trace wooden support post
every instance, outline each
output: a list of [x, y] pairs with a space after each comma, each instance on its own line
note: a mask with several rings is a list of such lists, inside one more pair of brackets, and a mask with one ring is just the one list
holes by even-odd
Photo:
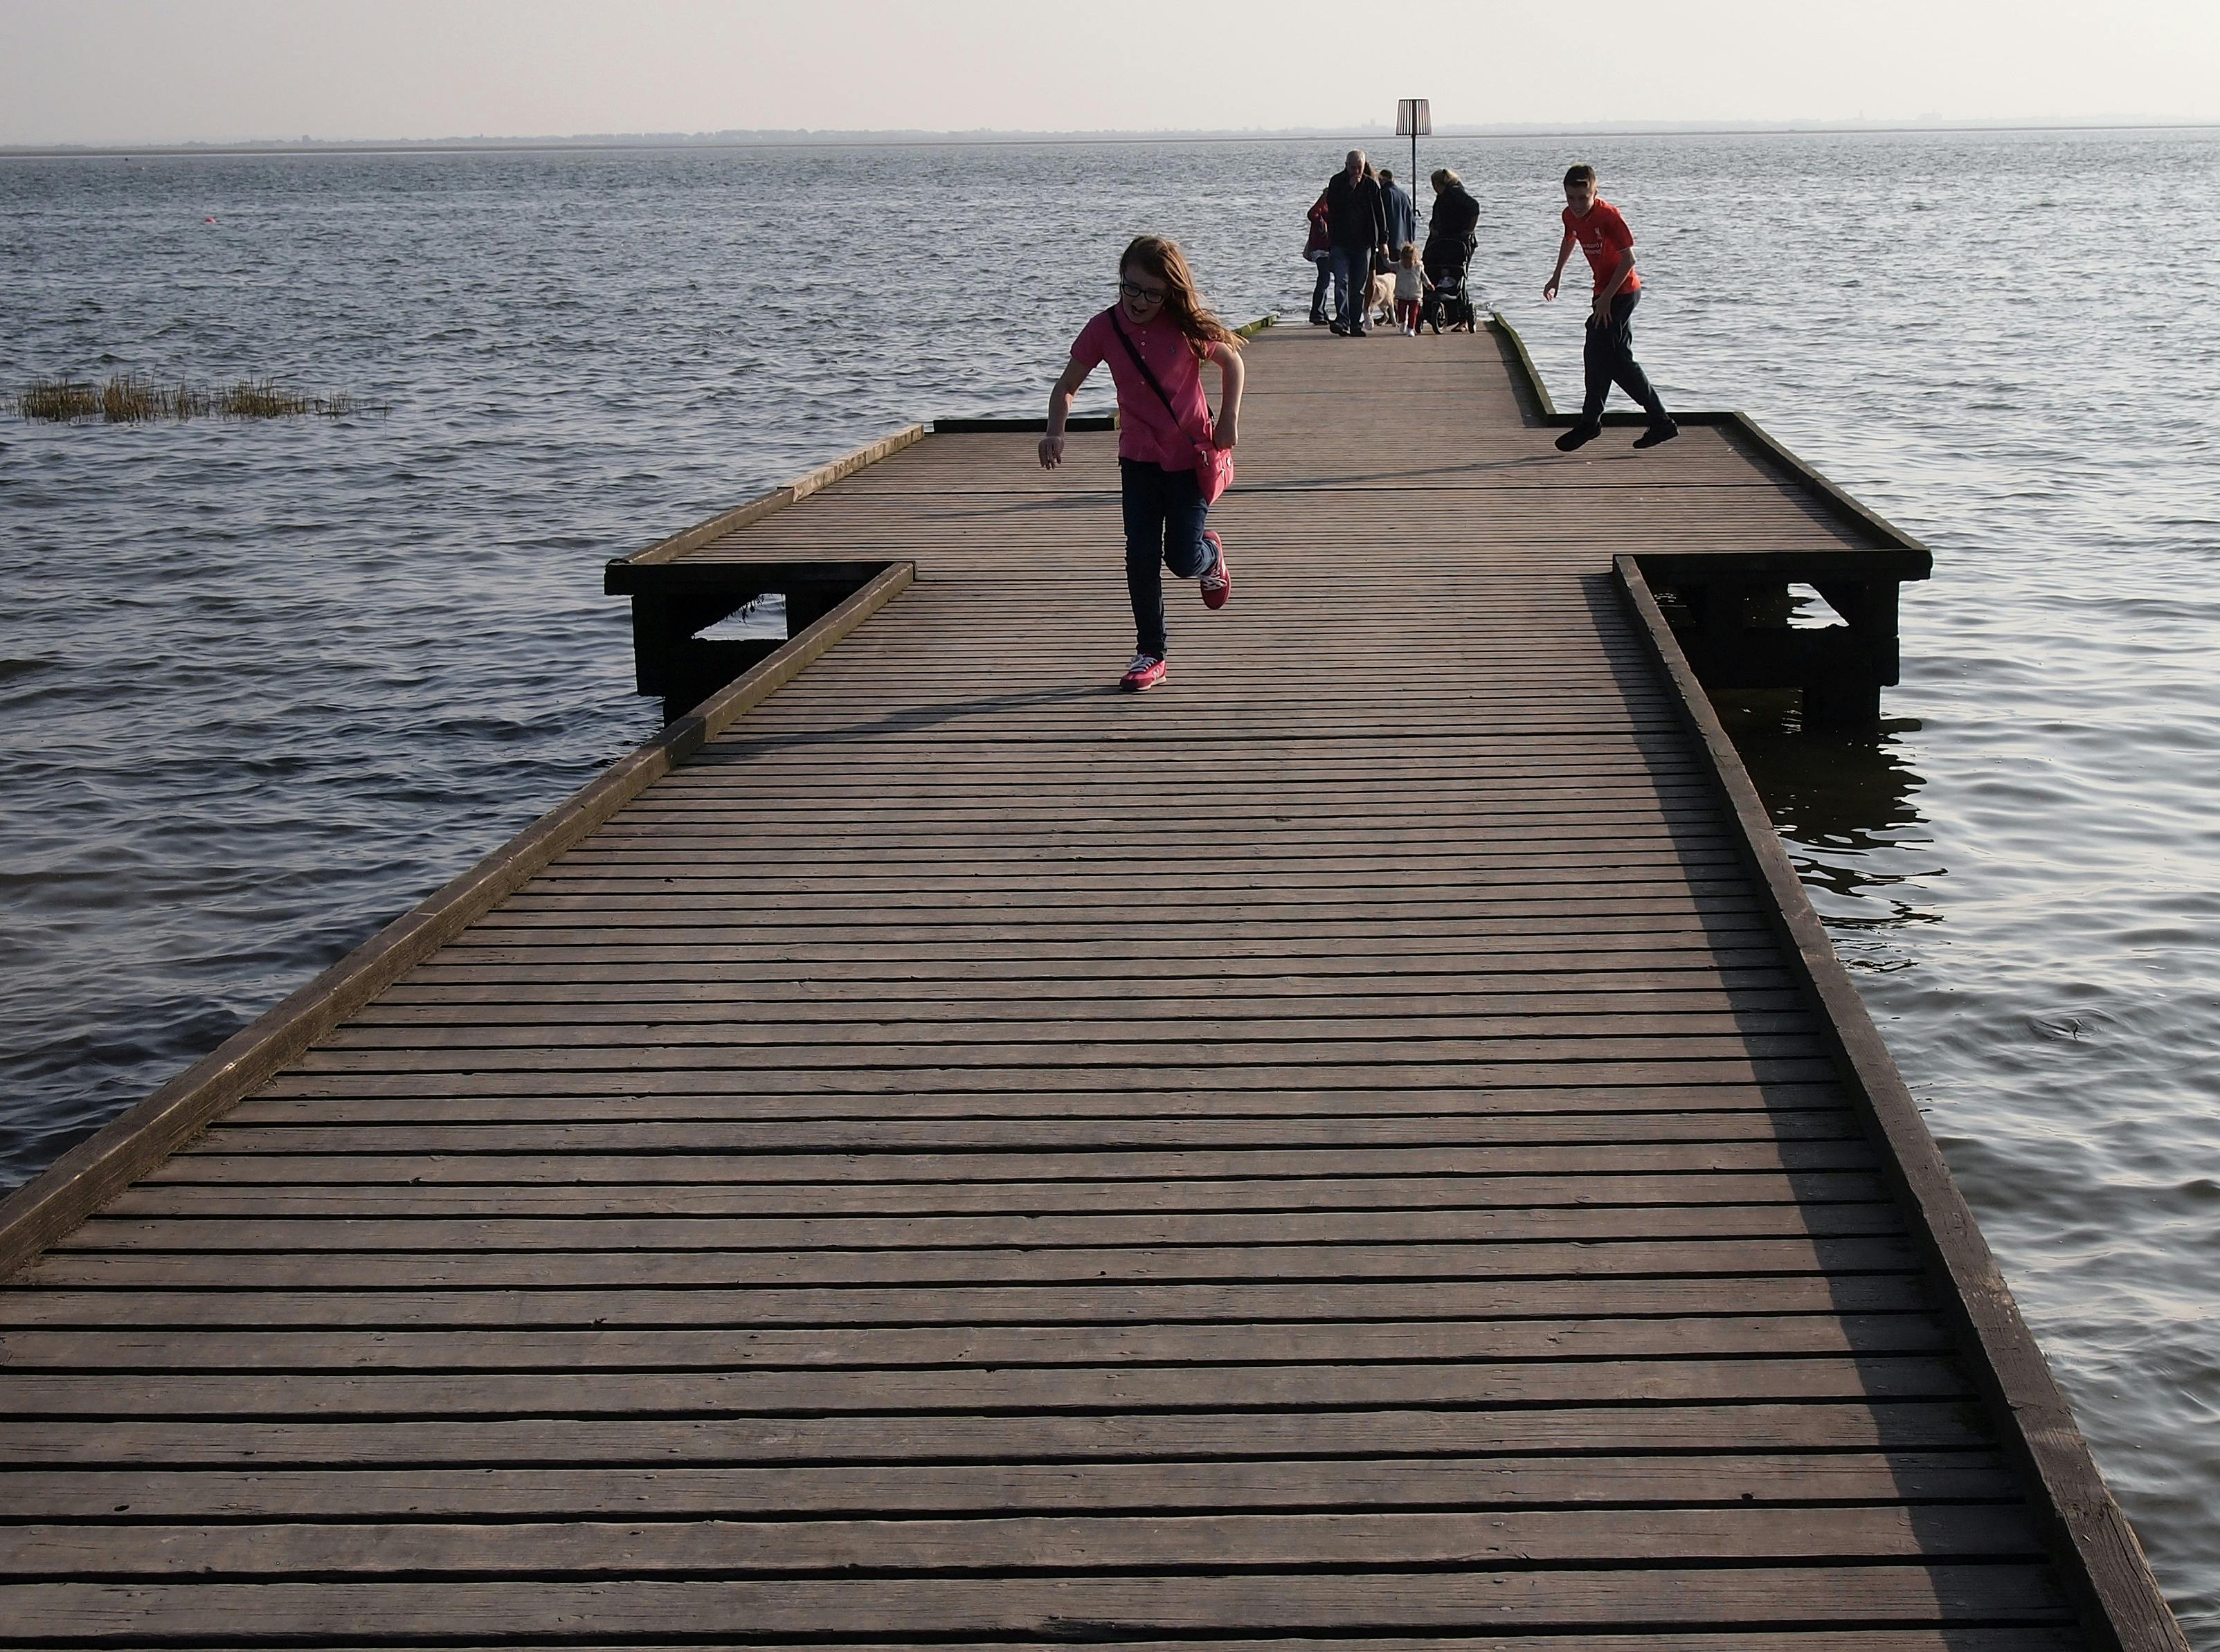
[[1699, 571], [1682, 565], [1673, 576], [1676, 637], [1699, 680], [1711, 691], [1789, 688], [1802, 691], [1806, 726], [1833, 728], [1868, 726], [1880, 719], [1880, 689], [1898, 681], [1898, 580], [1893, 576], [1857, 579], [1812, 577], [1810, 582], [1843, 620], [1843, 625], [1806, 628], [1787, 624], [1792, 605], [1788, 589], [1798, 570], [1768, 568], [1758, 574], [1737, 570], [1735, 558], [1720, 556]]
[[[720, 645], [702, 643], [696, 633], [733, 614], [760, 593], [735, 590], [720, 595], [691, 591], [637, 592], [631, 597], [637, 693], [670, 696], [678, 692], [670, 686], [675, 679], [694, 680], [701, 676], [705, 649], [715, 650]], [[720, 686], [761, 656], [762, 650], [708, 686]], [[689, 708], [708, 692], [706, 689], [684, 701]]]
[[876, 561], [726, 562], [696, 558], [645, 564], [629, 559], [610, 564], [605, 571], [605, 589], [632, 600], [636, 691], [664, 698], [667, 719], [682, 714], [781, 646], [777, 638], [706, 639], [698, 633], [765, 594], [782, 593], [787, 602], [787, 638], [797, 637], [882, 574], [889, 564]]

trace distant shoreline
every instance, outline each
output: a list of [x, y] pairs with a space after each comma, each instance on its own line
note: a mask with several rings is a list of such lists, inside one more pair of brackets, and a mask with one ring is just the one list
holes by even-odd
[[[708, 134], [614, 134], [562, 137], [259, 141], [84, 145], [0, 146], [0, 159], [174, 158], [309, 154], [492, 153], [716, 150], [1280, 143], [1307, 140], [1395, 145], [1406, 140], [1382, 128], [1288, 129], [1263, 132], [1026, 133], [814, 132], [775, 131]], [[2021, 122], [1882, 122], [1603, 125], [1444, 128], [1428, 141], [1467, 139], [1721, 137], [2220, 131], [2220, 122], [2045, 121]]]

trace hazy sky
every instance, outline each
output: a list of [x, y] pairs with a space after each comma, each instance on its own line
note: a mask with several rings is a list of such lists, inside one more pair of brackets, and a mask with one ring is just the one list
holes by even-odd
[[2220, 121], [2220, 0], [1587, 0], [1551, 6], [1394, 1], [1368, 7], [1282, 0], [1180, 4], [1175, 0], [0, 0], [0, 144], [128, 143], [264, 138], [369, 139], [799, 128], [1050, 130], [1350, 127], [1390, 119], [1397, 97], [1429, 96], [1438, 123], [2043, 118]]

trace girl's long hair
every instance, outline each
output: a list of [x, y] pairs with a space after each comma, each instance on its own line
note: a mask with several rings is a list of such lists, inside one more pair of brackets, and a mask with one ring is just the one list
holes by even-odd
[[1127, 267], [1135, 266], [1162, 281], [1165, 288], [1164, 309], [1176, 327], [1187, 338], [1198, 358], [1206, 356], [1208, 345], [1219, 343], [1238, 351], [1244, 341], [1204, 304], [1192, 272], [1178, 245], [1165, 238], [1144, 235], [1132, 240], [1122, 254], [1119, 266], [1121, 277]]

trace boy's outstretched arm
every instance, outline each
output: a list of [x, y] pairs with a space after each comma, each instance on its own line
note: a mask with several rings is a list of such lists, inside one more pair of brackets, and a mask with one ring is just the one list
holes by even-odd
[[1038, 446], [1039, 462], [1045, 469], [1054, 469], [1062, 462], [1066, 445], [1066, 426], [1076, 394], [1092, 370], [1075, 361], [1069, 363], [1051, 390], [1049, 403], [1047, 429]]
[[1239, 406], [1245, 381], [1245, 368], [1240, 352], [1219, 341], [1210, 345], [1207, 358], [1217, 363], [1221, 371], [1220, 406], [1214, 426], [1213, 445], [1219, 449], [1232, 449], [1237, 444]]
[[1576, 238], [1569, 229], [1562, 235], [1554, 269], [1543, 289], [1543, 295], [1546, 302], [1553, 300], [1557, 295], [1562, 273], [1571, 252], [1576, 243]]

